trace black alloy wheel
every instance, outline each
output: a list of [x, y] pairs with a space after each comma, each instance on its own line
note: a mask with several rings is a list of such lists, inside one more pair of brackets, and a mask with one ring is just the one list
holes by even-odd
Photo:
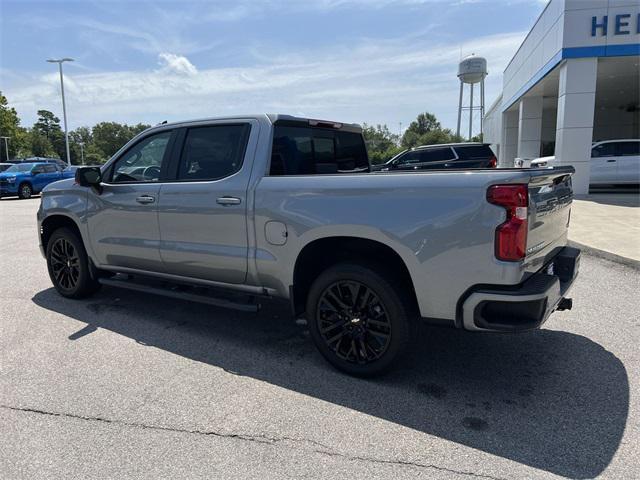
[[355, 281], [338, 281], [327, 287], [321, 295], [316, 314], [319, 332], [328, 347], [340, 358], [346, 361], [359, 364], [366, 364], [378, 359], [384, 354], [390, 343], [392, 334], [390, 321], [386, 310], [379, 297], [365, 284]]
[[73, 289], [77, 286], [80, 275], [80, 260], [77, 252], [73, 245], [66, 238], [59, 238], [52, 244], [51, 251], [51, 266], [55, 280], [63, 289]]
[[389, 369], [407, 348], [409, 342], [412, 314], [415, 302], [408, 293], [403, 281], [383, 267], [364, 262], [362, 264], [350, 263], [337, 264], [322, 272], [312, 284], [307, 297], [306, 312], [311, 338], [324, 358], [337, 368], [349, 374], [364, 377], [377, 375]]
[[81, 239], [77, 233], [70, 229], [62, 227], [54, 231], [48, 241], [46, 252], [47, 265], [50, 278], [55, 288], [62, 296], [70, 298], [83, 298], [97, 291], [101, 285], [91, 274], [90, 269], [89, 259]]

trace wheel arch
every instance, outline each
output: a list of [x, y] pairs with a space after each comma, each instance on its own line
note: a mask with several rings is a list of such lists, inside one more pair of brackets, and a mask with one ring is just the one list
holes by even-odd
[[66, 215], [60, 214], [54, 214], [43, 219], [40, 226], [40, 236], [41, 244], [46, 251], [49, 239], [55, 231], [61, 228], [68, 228], [78, 235], [78, 236], [85, 245], [86, 249], [86, 243], [79, 227], [75, 220]]
[[418, 311], [418, 304], [415, 287], [408, 266], [399, 253], [390, 246], [377, 240], [362, 237], [344, 236], [329, 236], [312, 240], [301, 249], [295, 261], [292, 278], [293, 282], [290, 288], [290, 299], [293, 312], [298, 315], [304, 312], [306, 300], [312, 283], [322, 271], [338, 263], [348, 261], [359, 264], [372, 266], [394, 276], [401, 286], [406, 289], [414, 308]]

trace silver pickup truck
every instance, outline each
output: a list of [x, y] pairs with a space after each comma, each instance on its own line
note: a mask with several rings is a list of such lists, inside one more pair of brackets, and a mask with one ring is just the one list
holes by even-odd
[[571, 167], [543, 169], [480, 169], [465, 171], [371, 172], [360, 126], [279, 115], [255, 115], [163, 124], [147, 130], [129, 142], [102, 167], [78, 168], [75, 178], [54, 183], [44, 190], [38, 215], [40, 244], [55, 289], [66, 298], [89, 296], [104, 284], [246, 310], [257, 310], [261, 297], [288, 299], [295, 316], [305, 315], [312, 339], [323, 356], [336, 367], [353, 375], [374, 375], [388, 368], [406, 347], [416, 318], [473, 331], [520, 331], [538, 328], [553, 311], [571, 308], [571, 300], [564, 296], [578, 273], [580, 251], [566, 246], [572, 196]]

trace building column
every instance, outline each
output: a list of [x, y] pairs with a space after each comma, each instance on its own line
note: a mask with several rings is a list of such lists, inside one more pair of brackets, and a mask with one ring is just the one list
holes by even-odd
[[517, 157], [525, 159], [533, 159], [540, 156], [542, 127], [543, 99], [542, 95], [533, 97], [524, 97], [520, 100], [519, 105], [518, 136]]
[[593, 130], [596, 92], [597, 68], [597, 58], [582, 58], [578, 59], [568, 59], [560, 68], [556, 135], [555, 156], [559, 165], [574, 165], [576, 172], [573, 178], [573, 188], [575, 194], [587, 194], [589, 188], [591, 149]]
[[504, 168], [509, 168], [514, 166], [513, 162], [517, 154], [518, 138], [518, 111], [507, 111], [503, 113], [502, 124], [502, 144], [499, 161], [499, 167]]

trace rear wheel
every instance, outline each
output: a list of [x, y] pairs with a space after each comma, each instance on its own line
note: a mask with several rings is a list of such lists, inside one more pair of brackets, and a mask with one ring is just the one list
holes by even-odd
[[337, 368], [349, 374], [360, 376], [372, 376], [388, 370], [406, 348], [409, 341], [410, 323], [407, 295], [388, 281], [384, 271], [355, 264], [343, 263], [329, 268], [316, 279], [310, 290], [306, 307], [309, 328], [314, 343], [324, 357]]
[[32, 197], [33, 191], [31, 185], [27, 183], [24, 183], [19, 186], [18, 193], [18, 195], [20, 199], [28, 199]]
[[92, 294], [100, 288], [100, 284], [90, 276], [89, 260], [82, 242], [76, 233], [67, 228], [61, 228], [53, 232], [48, 242], [46, 255], [49, 275], [54, 286], [61, 295], [70, 298], [81, 298]]

